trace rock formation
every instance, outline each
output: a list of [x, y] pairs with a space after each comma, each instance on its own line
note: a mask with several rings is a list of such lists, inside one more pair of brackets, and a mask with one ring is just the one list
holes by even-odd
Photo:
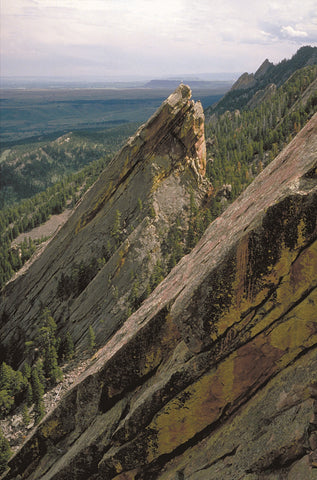
[[278, 88], [284, 84], [295, 72], [305, 67], [317, 64], [317, 47], [305, 46], [300, 48], [292, 58], [288, 60], [284, 60], [275, 65], [267, 60], [265, 60], [255, 73], [243, 73], [234, 84], [230, 90], [216, 103], [206, 109], [205, 113], [207, 118], [214, 113], [221, 114], [227, 111], [232, 111], [237, 108], [241, 109], [246, 106], [253, 96], [255, 96], [258, 90], [266, 91], [266, 87], [273, 84]]
[[204, 133], [204, 117], [201, 104], [190, 100], [191, 92], [188, 86], [180, 85], [176, 91], [166, 100], [148, 122], [139, 129], [108, 166], [94, 186], [89, 190], [69, 220], [52, 240], [42, 254], [25, 273], [7, 285], [2, 293], [0, 312], [1, 359], [18, 366], [26, 355], [24, 347], [26, 341], [32, 341], [37, 331], [40, 314], [43, 307], [49, 308], [58, 326], [59, 335], [63, 336], [67, 330], [71, 333], [78, 351], [87, 349], [87, 335], [89, 324], [94, 328], [97, 344], [102, 345], [124, 322], [134, 308], [147, 296], [151, 275], [160, 261], [164, 265], [168, 259], [168, 239], [170, 230], [177, 223], [185, 237], [187, 231], [191, 194], [199, 206], [210, 185], [204, 177], [206, 162], [206, 151]]
[[[203, 480], [292, 480], [316, 478], [317, 464], [317, 349], [317, 181], [317, 114], [288, 146], [257, 178], [247, 189], [208, 229], [193, 251], [182, 259], [164, 280], [96, 355], [95, 362], [61, 401], [54, 411], [43, 420], [33, 435], [11, 461], [7, 479], [78, 480], [174, 480], [178, 479]], [[78, 210], [72, 221], [73, 228], [80, 233], [97, 218], [107, 199], [119, 191], [113, 189], [110, 177], [107, 189], [102, 190], [98, 204]], [[148, 128], [156, 132], [157, 126], [150, 121]], [[147, 136], [139, 135], [141, 144]], [[194, 171], [204, 168], [195, 164]]]
[[262, 103], [270, 99], [275, 94], [277, 89], [275, 84], [269, 84], [266, 88], [262, 90], [258, 90], [248, 102], [247, 105], [248, 108], [253, 109], [255, 108]]
[[256, 85], [256, 82], [255, 77], [253, 73], [249, 74], [248, 72], [244, 72], [232, 86], [230, 91], [248, 89]]
[[261, 64], [261, 65], [255, 73], [254, 76], [256, 79], [260, 79], [262, 77], [273, 67], [274, 67], [274, 64], [267, 59]]

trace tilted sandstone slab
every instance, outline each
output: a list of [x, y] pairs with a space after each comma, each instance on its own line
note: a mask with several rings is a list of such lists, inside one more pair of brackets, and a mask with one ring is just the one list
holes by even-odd
[[[91, 324], [96, 334], [97, 342], [101, 346], [124, 323], [134, 302], [145, 297], [151, 275], [158, 260], [163, 262], [163, 247], [167, 242], [170, 230], [177, 221], [185, 236], [190, 213], [190, 199], [192, 194], [199, 206], [209, 187], [209, 182], [204, 178], [206, 157], [204, 130], [204, 116], [201, 104], [192, 102], [190, 88], [181, 84], [178, 89], [165, 101], [154, 115], [128, 141], [84, 197], [69, 220], [52, 240], [42, 254], [23, 275], [7, 285], [2, 293], [0, 305], [0, 331], [2, 360], [18, 365], [25, 356], [24, 343], [34, 339], [43, 307], [49, 308], [58, 326], [58, 334], [63, 336], [68, 329], [71, 334], [78, 350], [87, 348], [88, 328]], [[77, 271], [85, 285], [91, 263], [99, 272], [77, 295], [73, 290], [67, 294], [67, 288]], [[131, 299], [132, 288], [135, 298]]]
[[94, 363], [51, 414], [44, 418], [34, 434], [11, 461], [8, 478], [55, 480], [78, 479], [102, 480], [201, 479], [291, 480], [316, 477], [317, 317], [317, 114], [291, 143], [217, 220], [210, 225], [202, 239], [191, 253], [183, 258], [143, 304], [98, 353]]

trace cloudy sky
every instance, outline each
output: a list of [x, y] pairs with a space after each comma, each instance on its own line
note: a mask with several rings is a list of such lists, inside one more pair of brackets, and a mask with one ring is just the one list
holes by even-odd
[[317, 45], [317, 17], [316, 0], [271, 0], [259, 2], [255, 0], [1, 0], [1, 75], [36, 76], [99, 76], [104, 78], [126, 76], [160, 76], [209, 72], [254, 72], [266, 57], [275, 63], [285, 58], [290, 58], [301, 45]]

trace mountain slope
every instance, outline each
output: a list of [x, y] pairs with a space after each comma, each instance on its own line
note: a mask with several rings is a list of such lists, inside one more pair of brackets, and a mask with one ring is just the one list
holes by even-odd
[[216, 104], [207, 109], [206, 114], [216, 113], [219, 114], [223, 113], [227, 110], [231, 111], [244, 108], [252, 99], [256, 95], [259, 90], [265, 90], [271, 83], [279, 87], [296, 71], [304, 67], [317, 64], [317, 47], [306, 46], [301, 48], [288, 60], [284, 60], [276, 65], [274, 65], [267, 60], [262, 64], [255, 74], [244, 73], [236, 82], [228, 93]]
[[[93, 327], [98, 345], [103, 344], [118, 328], [161, 279], [172, 254], [169, 240], [174, 227], [183, 237], [180, 247], [184, 247], [192, 203], [201, 204], [210, 184], [203, 178], [205, 171], [205, 160], [204, 118], [201, 105], [190, 100], [191, 90], [183, 84], [165, 101], [156, 113], [128, 142], [108, 166], [95, 184], [87, 193], [71, 217], [25, 274], [7, 285], [2, 294], [0, 310], [1, 320], [1, 359], [18, 366], [26, 356], [25, 342], [30, 342], [36, 337], [42, 310], [48, 307], [55, 320], [60, 337], [70, 331], [78, 351], [86, 349], [89, 326]], [[29, 352], [28, 360], [32, 363], [34, 352]]]
[[34, 434], [10, 463], [11, 470], [6, 478], [57, 479], [173, 480], [179, 478], [194, 480], [282, 479], [313, 478], [316, 472], [317, 297], [317, 174], [317, 114], [290, 144], [222, 215], [210, 225], [202, 239], [188, 256], [184, 257], [143, 304], [97, 354], [95, 362], [49, 416], [43, 420]]
[[70, 132], [50, 141], [43, 141], [31, 144], [18, 145], [14, 147], [8, 148], [1, 152], [0, 161], [0, 209], [23, 199], [30, 197], [63, 179], [68, 175], [79, 170], [93, 161], [105, 156], [112, 157], [122, 145], [126, 138], [134, 132], [137, 126], [136, 124], [127, 124], [101, 131], [89, 132]]
[[296, 71], [281, 87], [277, 88], [272, 84], [265, 90], [259, 90], [250, 103], [241, 111], [227, 112], [216, 117], [206, 118], [207, 168], [207, 176], [211, 181], [215, 189], [222, 189], [224, 185], [230, 185], [231, 189], [230, 196], [234, 199], [266, 165], [270, 163], [316, 112], [317, 102], [317, 64]]

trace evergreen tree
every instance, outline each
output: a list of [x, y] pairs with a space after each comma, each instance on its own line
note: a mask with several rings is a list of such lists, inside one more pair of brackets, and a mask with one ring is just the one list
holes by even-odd
[[151, 276], [150, 281], [151, 290], [155, 290], [154, 289], [164, 278], [164, 272], [161, 261], [159, 260], [158, 260], [155, 265]]
[[62, 378], [62, 370], [58, 367], [57, 354], [57, 341], [55, 335], [56, 330], [57, 326], [53, 318], [50, 313], [49, 309], [45, 308], [41, 315], [40, 321], [40, 325], [36, 339], [36, 343], [38, 346], [41, 356], [43, 359], [43, 365], [44, 373], [49, 380], [54, 384]]
[[65, 359], [68, 360], [72, 359], [74, 355], [74, 343], [71, 335], [69, 331], [66, 333], [65, 342]]
[[62, 376], [62, 371], [58, 365], [58, 357], [57, 352], [55, 346], [51, 345], [50, 345], [46, 351], [45, 353], [44, 364], [44, 370], [51, 384], [55, 385], [58, 381], [62, 380], [63, 374]]
[[25, 378], [28, 380], [31, 378], [31, 368], [28, 362], [24, 362], [22, 369], [22, 372]]
[[59, 353], [58, 355], [61, 360], [66, 361], [67, 361], [72, 359], [74, 355], [74, 345], [72, 337], [69, 331], [67, 331], [66, 335], [62, 341], [61, 340], [58, 354]]
[[7, 467], [7, 463], [10, 458], [12, 453], [10, 447], [9, 443], [6, 438], [5, 438], [1, 429], [0, 430], [0, 475], [5, 471]]
[[14, 398], [6, 389], [2, 389], [1, 391], [0, 389], [0, 418], [3, 417], [10, 411], [14, 404]]
[[32, 386], [30, 382], [28, 382], [27, 388], [26, 399], [26, 403], [29, 408], [33, 403], [33, 391]]
[[44, 393], [44, 386], [41, 380], [42, 374], [41, 370], [41, 366], [39, 364], [33, 368], [31, 377], [32, 381], [32, 386], [34, 406], [35, 416], [35, 422], [38, 423], [44, 415], [45, 412], [44, 407], [43, 397]]
[[22, 410], [22, 417], [24, 425], [29, 425], [30, 421], [30, 417], [27, 405], [25, 404], [24, 403]]
[[112, 249], [111, 244], [109, 238], [105, 246], [104, 245], [102, 250], [103, 254], [103, 258], [104, 256], [106, 263], [111, 257], [113, 252]]
[[3, 362], [0, 368], [0, 414], [3, 416], [10, 412], [13, 408], [21, 402], [25, 394], [27, 386], [27, 380], [20, 371], [16, 371], [10, 366]]
[[35, 404], [40, 402], [42, 400], [44, 393], [44, 385], [42, 382], [42, 373], [39, 368], [39, 367], [38, 363], [32, 370], [31, 378], [32, 384], [33, 400]]

